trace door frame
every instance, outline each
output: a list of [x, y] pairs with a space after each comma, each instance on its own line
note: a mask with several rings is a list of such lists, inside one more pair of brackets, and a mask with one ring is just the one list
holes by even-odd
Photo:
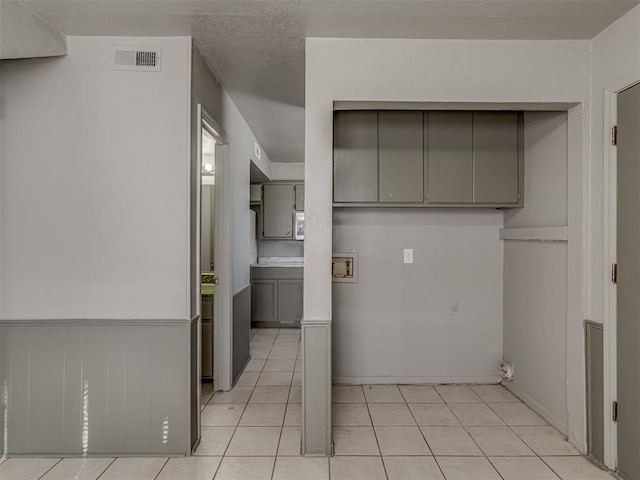
[[604, 282], [603, 293], [603, 361], [604, 417], [605, 421], [604, 430], [604, 464], [614, 472], [617, 468], [617, 424], [612, 420], [611, 411], [611, 405], [617, 398], [617, 289], [615, 284], [611, 282], [611, 265], [617, 262], [617, 150], [611, 141], [612, 129], [617, 123], [617, 94], [635, 85], [640, 83], [640, 69], [617, 80], [604, 88], [603, 143], [603, 257]]
[[[200, 278], [201, 272], [201, 214], [202, 184], [200, 174], [202, 151], [202, 132], [206, 129], [216, 140], [215, 168], [216, 186], [214, 190], [214, 261], [218, 282], [214, 296], [213, 319], [214, 340], [213, 363], [214, 390], [230, 390], [232, 381], [232, 293], [233, 275], [232, 252], [233, 244], [231, 182], [231, 146], [228, 141], [228, 136], [222, 128], [200, 103], [197, 103], [197, 166], [196, 203], [196, 298], [200, 300], [201, 292]], [[201, 321], [198, 333], [198, 378], [201, 378]], [[201, 301], [196, 301], [196, 313], [201, 316]], [[201, 393], [199, 388], [199, 402]]]

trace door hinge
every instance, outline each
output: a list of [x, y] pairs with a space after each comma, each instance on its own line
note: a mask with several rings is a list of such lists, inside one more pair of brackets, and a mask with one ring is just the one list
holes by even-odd
[[611, 269], [611, 282], [615, 284], [617, 284], [617, 272], [618, 268], [617, 263], [613, 263]]
[[613, 422], [617, 422], [618, 416], [618, 403], [617, 401], [613, 401], [612, 404], [612, 420]]
[[618, 133], [618, 129], [617, 125], [616, 125], [612, 127], [611, 139], [611, 143], [613, 146], [617, 146]]

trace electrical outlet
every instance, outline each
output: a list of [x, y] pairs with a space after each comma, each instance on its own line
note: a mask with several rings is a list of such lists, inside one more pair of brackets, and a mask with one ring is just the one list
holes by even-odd
[[451, 315], [457, 315], [459, 312], [459, 306], [457, 301], [455, 301], [450, 304], [449, 309]]
[[404, 249], [404, 263], [407, 264], [412, 264], [413, 262], [413, 249]]

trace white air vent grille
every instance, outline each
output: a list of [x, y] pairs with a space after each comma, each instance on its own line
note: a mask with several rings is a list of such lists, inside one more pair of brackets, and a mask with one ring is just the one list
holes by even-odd
[[110, 70], [134, 71], [160, 72], [161, 49], [156, 47], [140, 49], [129, 47], [112, 47], [110, 54]]

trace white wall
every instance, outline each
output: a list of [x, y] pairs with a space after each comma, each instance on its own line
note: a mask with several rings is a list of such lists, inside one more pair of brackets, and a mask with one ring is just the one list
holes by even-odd
[[[503, 222], [501, 211], [397, 209], [336, 209], [334, 213], [333, 240], [334, 252], [358, 252], [358, 283], [333, 283], [333, 375], [337, 382], [360, 383], [402, 383], [497, 382], [502, 350], [502, 244], [497, 233]], [[403, 248], [413, 248], [414, 264], [403, 264]], [[450, 315], [449, 306], [457, 301], [459, 308], [459, 315]]]
[[[504, 357], [514, 365], [515, 373], [514, 381], [506, 385], [530, 404], [549, 421], [563, 432], [567, 432], [567, 378], [566, 374], [567, 350], [567, 242], [514, 241], [504, 240]], [[525, 116], [525, 204], [524, 209], [504, 210], [505, 228], [566, 227], [568, 217], [567, 112], [527, 112]]]
[[580, 106], [589, 104], [589, 41], [478, 41], [351, 39], [307, 39], [306, 43], [305, 202], [306, 213], [304, 321], [331, 320], [332, 286], [330, 277], [332, 242], [332, 111], [333, 101], [482, 102], [502, 103], [507, 102], [574, 102], [578, 104], [569, 114], [569, 168], [571, 172], [569, 194], [569, 295], [570, 301], [567, 327], [571, 332], [567, 366], [572, 392], [569, 399], [569, 432], [571, 441], [581, 449], [585, 449], [584, 404], [584, 358], [582, 330], [583, 281], [582, 266], [590, 252], [582, 249], [583, 181], [582, 176], [583, 154], [588, 144], [582, 134], [588, 127], [588, 111]]
[[603, 314], [603, 290], [608, 274], [608, 266], [604, 267], [602, 251], [606, 247], [603, 232], [603, 209], [607, 207], [608, 187], [604, 185], [603, 171], [608, 165], [605, 161], [605, 151], [608, 147], [612, 122], [605, 110], [605, 94], [617, 92], [640, 81], [640, 7], [639, 5], [591, 40], [592, 51], [591, 120], [591, 153], [589, 169], [591, 196], [589, 207], [591, 226], [589, 233], [589, 239], [593, 253], [588, 266], [590, 270], [589, 299], [587, 318], [597, 322], [602, 322]]
[[[2, 223], [0, 261], [0, 315], [2, 319], [102, 318], [107, 319], [188, 319], [188, 233], [189, 71], [185, 68], [189, 44], [188, 38], [143, 38], [69, 37], [69, 56], [53, 59], [15, 61], [2, 65], [3, 117], [0, 197]], [[111, 45], [161, 46], [164, 67], [160, 73], [109, 71], [109, 49]]]
[[32, 13], [18, 1], [10, 0], [1, 0], [0, 5], [0, 59], [8, 59], [55, 56], [65, 55], [67, 51], [66, 39], [61, 33]]
[[223, 129], [231, 146], [231, 171], [233, 215], [233, 294], [240, 292], [250, 283], [249, 253], [250, 245], [249, 217], [250, 207], [249, 195], [250, 177], [249, 171], [251, 159], [266, 176], [271, 177], [271, 160], [262, 148], [260, 160], [255, 155], [255, 145], [257, 139], [233, 102], [204, 61], [194, 46], [192, 55], [193, 99], [193, 109], [198, 101], [202, 103], [209, 113]]
[[277, 162], [273, 162], [271, 165], [271, 180], [294, 181], [304, 181], [304, 163], [302, 162], [293, 163]]

